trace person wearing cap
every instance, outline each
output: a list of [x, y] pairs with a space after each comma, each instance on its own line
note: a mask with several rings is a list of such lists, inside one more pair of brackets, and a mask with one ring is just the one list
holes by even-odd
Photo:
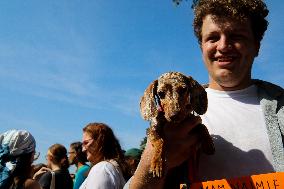
[[128, 149], [124, 154], [125, 156], [125, 159], [129, 167], [131, 175], [133, 175], [139, 163], [142, 152], [140, 149], [136, 148], [132, 148]]
[[25, 130], [10, 130], [0, 134], [0, 189], [23, 189], [21, 188], [30, 189], [41, 189], [39, 183], [31, 178], [32, 170], [32, 164], [34, 160], [35, 151], [36, 143], [34, 138], [31, 133]]

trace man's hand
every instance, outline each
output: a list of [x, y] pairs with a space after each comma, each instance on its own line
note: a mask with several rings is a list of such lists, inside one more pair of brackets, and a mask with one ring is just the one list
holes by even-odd
[[165, 157], [166, 161], [165, 164], [167, 169], [169, 170], [173, 168], [178, 166], [190, 157], [192, 149], [198, 146], [200, 146], [200, 138], [199, 133], [195, 132], [195, 130], [193, 130], [196, 126], [202, 122], [201, 118], [198, 116], [191, 116], [191, 117], [183, 121], [181, 124], [177, 125], [166, 125], [164, 129], [165, 139]]
[[[190, 158], [192, 148], [194, 148], [198, 145], [200, 145], [199, 138], [200, 138], [198, 133], [194, 132], [193, 128], [202, 122], [200, 116], [192, 116], [181, 123], [175, 126], [173, 123], [164, 126], [164, 132], [165, 154], [165, 176], [169, 170], [178, 166], [185, 161]], [[151, 174], [149, 173], [151, 161], [153, 155], [154, 149], [148, 140], [145, 149], [141, 157], [141, 159], [136, 171], [135, 172], [130, 183], [130, 189], [149, 188], [153, 188], [154, 185], [156, 189], [157, 188], [163, 188], [166, 176], [159, 178], [153, 178]]]

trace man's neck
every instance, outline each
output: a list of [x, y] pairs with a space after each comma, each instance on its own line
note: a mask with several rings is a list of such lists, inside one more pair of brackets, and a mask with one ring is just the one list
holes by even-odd
[[244, 89], [250, 86], [251, 84], [252, 86], [253, 81], [251, 80], [248, 81], [240, 83], [237, 85], [231, 85], [233, 86], [218, 83], [215, 81], [211, 81], [210, 80], [209, 85], [208, 87], [215, 90], [224, 91], [232, 91]]

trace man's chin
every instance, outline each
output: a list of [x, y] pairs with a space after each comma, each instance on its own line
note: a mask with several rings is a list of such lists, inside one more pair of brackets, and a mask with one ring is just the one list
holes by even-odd
[[221, 80], [223, 81], [219, 81], [218, 83], [221, 89], [222, 87], [222, 90], [227, 91], [240, 90], [246, 88], [249, 84], [249, 82], [243, 83], [243, 85], [240, 81], [232, 80]]
[[226, 74], [222, 73], [224, 74], [217, 76], [213, 78], [211, 78], [209, 85], [211, 88], [219, 90], [237, 90], [234, 88], [238, 88], [240, 84], [239, 80], [231, 75], [232, 74]]

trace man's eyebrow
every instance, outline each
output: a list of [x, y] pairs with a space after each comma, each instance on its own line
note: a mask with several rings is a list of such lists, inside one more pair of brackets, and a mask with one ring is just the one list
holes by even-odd
[[212, 31], [210, 32], [206, 32], [202, 33], [203, 37], [208, 37], [209, 36], [216, 35], [219, 33], [216, 31]]

